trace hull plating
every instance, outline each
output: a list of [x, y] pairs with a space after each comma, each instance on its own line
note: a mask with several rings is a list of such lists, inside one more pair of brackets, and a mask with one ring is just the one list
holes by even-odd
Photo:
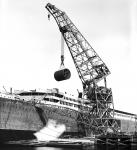
[[63, 136], [69, 135], [70, 134], [74, 136], [77, 136], [84, 133], [83, 129], [79, 125], [77, 122], [77, 113], [68, 109], [60, 109], [54, 106], [49, 106], [40, 104], [34, 105], [31, 103], [29, 103], [21, 101], [11, 100], [13, 99], [0, 98], [0, 141], [19, 140], [23, 140], [24, 138], [33, 139], [34, 137], [33, 133], [34, 133], [45, 127], [49, 119], [51, 119], [56, 120], [57, 124], [63, 124], [66, 126], [66, 130]]

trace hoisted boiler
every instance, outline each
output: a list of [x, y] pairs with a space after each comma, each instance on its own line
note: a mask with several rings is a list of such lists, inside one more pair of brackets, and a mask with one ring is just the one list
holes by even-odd
[[54, 73], [54, 77], [56, 81], [61, 81], [69, 79], [71, 77], [71, 73], [69, 69], [65, 68], [63, 69], [61, 69], [57, 71]]

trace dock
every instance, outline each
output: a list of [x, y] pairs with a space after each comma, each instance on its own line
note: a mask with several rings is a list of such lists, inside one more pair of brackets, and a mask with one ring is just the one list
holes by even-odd
[[35, 139], [33, 140], [26, 140], [14, 141], [10, 141], [4, 144], [7, 145], [13, 146], [34, 147], [53, 147], [70, 148], [76, 148], [83, 149], [89, 147], [100, 147], [102, 148], [109, 147], [127, 148], [128, 146], [129, 150], [132, 146], [137, 146], [137, 135], [136, 137], [132, 136], [124, 135], [106, 136], [104, 135], [102, 136], [94, 138], [96, 137], [75, 138], [71, 138], [63, 139], [59, 138], [51, 141], [39, 141]]
[[93, 146], [95, 142], [95, 139], [93, 138], [83, 138], [75, 139], [77, 138], [62, 139], [58, 138], [60, 139], [56, 139], [51, 141], [46, 140], [48, 141], [29, 140], [14, 141], [10, 141], [4, 144], [7, 144], [5, 145], [16, 146], [25, 146], [30, 147], [28, 146], [33, 147], [60, 147], [75, 148], [82, 148], [90, 146]]

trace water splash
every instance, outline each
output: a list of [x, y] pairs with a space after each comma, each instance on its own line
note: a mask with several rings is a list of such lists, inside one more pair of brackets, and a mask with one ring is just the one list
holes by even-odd
[[46, 127], [43, 128], [39, 131], [33, 134], [36, 136], [36, 137], [38, 141], [49, 141], [54, 140], [60, 137], [66, 129], [66, 126], [63, 124], [56, 124], [58, 123], [54, 120], [49, 120], [46, 126]]

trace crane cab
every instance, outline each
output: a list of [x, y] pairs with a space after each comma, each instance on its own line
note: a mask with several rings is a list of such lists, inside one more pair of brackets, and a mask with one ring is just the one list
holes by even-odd
[[61, 81], [69, 79], [71, 77], [71, 73], [69, 69], [65, 68], [61, 69], [57, 71], [54, 73], [54, 77], [56, 81]]

